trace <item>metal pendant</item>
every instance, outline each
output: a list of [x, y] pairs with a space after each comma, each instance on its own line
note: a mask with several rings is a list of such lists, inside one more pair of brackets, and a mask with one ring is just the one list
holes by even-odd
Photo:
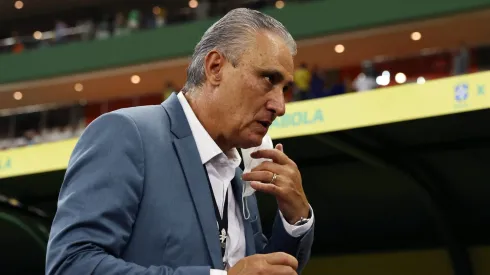
[[224, 248], [226, 248], [227, 233], [225, 229], [224, 228], [221, 230], [220, 239], [221, 247]]

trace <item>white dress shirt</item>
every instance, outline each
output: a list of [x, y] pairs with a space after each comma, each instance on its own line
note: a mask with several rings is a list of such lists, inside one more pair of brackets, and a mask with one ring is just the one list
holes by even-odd
[[[236, 203], [232, 188], [230, 184], [235, 175], [235, 171], [242, 161], [236, 147], [225, 153], [221, 150], [202, 125], [196, 116], [182, 92], [177, 95], [186, 117], [189, 124], [199, 152], [201, 160], [207, 171], [213, 191], [215, 199], [219, 209], [220, 215], [223, 215], [223, 211], [226, 191], [228, 190], [228, 230], [225, 254], [223, 260], [227, 262], [230, 267], [234, 265], [245, 256], [246, 250], [246, 244], [242, 213]], [[285, 229], [291, 236], [298, 237], [307, 232], [311, 227], [313, 223], [313, 211], [312, 216], [309, 222], [303, 225], [295, 226], [288, 223], [280, 213]], [[210, 275], [226, 275], [226, 271], [211, 269]]]

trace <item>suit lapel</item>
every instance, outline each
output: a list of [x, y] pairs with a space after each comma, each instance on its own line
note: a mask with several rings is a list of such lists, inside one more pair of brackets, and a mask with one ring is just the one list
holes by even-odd
[[[236, 201], [239, 206], [240, 210], [240, 216], [242, 219], [245, 233], [246, 245], [246, 255], [252, 255], [256, 253], [255, 246], [254, 235], [250, 221], [253, 217], [251, 216], [249, 220], [245, 220], [243, 216], [243, 207], [242, 194], [244, 182], [241, 180], [242, 170], [237, 167], [234, 179], [231, 182], [232, 187], [234, 196]], [[249, 199], [248, 197], [245, 199]]]
[[214, 268], [222, 268], [221, 249], [220, 247], [215, 215], [212, 205], [212, 195], [207, 185], [205, 171], [198, 153], [193, 136], [189, 136], [181, 139], [175, 139], [174, 144], [185, 175], [187, 184], [193, 200], [194, 204], [207, 245], [213, 264]]
[[222, 269], [221, 251], [216, 220], [213, 208], [212, 195], [207, 185], [206, 174], [205, 168], [202, 164], [195, 141], [181, 105], [176, 95], [172, 94], [166, 101], [161, 104], [166, 111], [170, 118], [171, 130], [176, 137], [173, 142], [175, 150], [180, 161], [191, 196], [205, 240], [212, 263], [214, 269]]

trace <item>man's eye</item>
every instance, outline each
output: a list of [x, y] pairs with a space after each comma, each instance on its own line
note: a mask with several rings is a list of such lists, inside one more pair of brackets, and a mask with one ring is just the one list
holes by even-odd
[[264, 79], [269, 82], [272, 83], [271, 77], [269, 76], [264, 76]]

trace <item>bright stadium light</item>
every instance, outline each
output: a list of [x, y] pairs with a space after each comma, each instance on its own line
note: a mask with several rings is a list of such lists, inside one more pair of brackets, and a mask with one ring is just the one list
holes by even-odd
[[190, 0], [188, 4], [190, 8], [197, 8], [198, 4], [198, 1], [196, 0]]
[[383, 75], [376, 77], [376, 83], [381, 86], [386, 86], [390, 83], [390, 79], [389, 76]]
[[336, 53], [343, 53], [345, 51], [345, 47], [341, 44], [337, 44], [339, 45], [336, 45], [334, 49]]
[[16, 100], [20, 100], [24, 97], [23, 96], [22, 92], [18, 91], [17, 91], [13, 94], [13, 98]]
[[425, 84], [426, 80], [425, 78], [421, 76], [422, 77], [418, 77], [417, 80], [417, 84]]
[[82, 92], [83, 90], [83, 85], [80, 83], [76, 83], [74, 86], [74, 90], [77, 92]]
[[134, 75], [131, 77], [131, 81], [133, 84], [137, 84], [140, 83], [141, 79], [140, 76], [136, 75]]
[[21, 9], [23, 8], [24, 4], [22, 1], [16, 1], [14, 4], [14, 6], [15, 8], [20, 10]]
[[281, 0], [279, 0], [275, 2], [275, 6], [277, 9], [281, 9], [284, 8], [285, 4], [285, 2]]
[[400, 72], [395, 75], [395, 80], [398, 84], [402, 84], [406, 82], [407, 78], [405, 74]]
[[417, 41], [421, 39], [422, 37], [421, 33], [419, 32], [414, 32], [411, 34], [411, 38], [413, 41]]
[[33, 33], [33, 37], [37, 40], [43, 39], [42, 38], [42, 32], [38, 31], [36, 31]]

